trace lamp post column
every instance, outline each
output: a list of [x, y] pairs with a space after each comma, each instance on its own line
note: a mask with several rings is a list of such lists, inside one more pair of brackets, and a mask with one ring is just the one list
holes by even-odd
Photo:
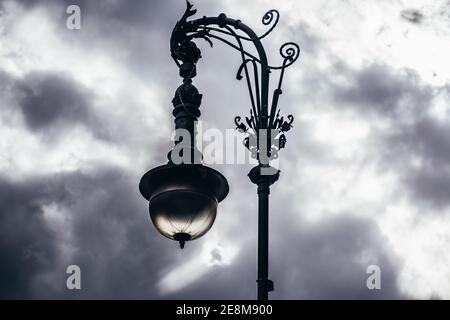
[[[257, 294], [258, 300], [268, 300], [268, 295], [269, 289], [273, 289], [273, 283], [269, 283], [268, 274], [268, 256], [269, 220], [268, 212], [270, 188], [267, 182], [263, 181], [258, 184], [258, 190], [257, 188], [259, 202], [258, 209], [258, 281], [257, 279], [258, 287], [258, 292]], [[272, 288], [268, 288], [270, 284], [271, 284]]]
[[274, 290], [273, 282], [268, 278], [268, 266], [269, 252], [268, 248], [269, 238], [269, 203], [270, 185], [277, 181], [279, 177], [279, 170], [266, 166], [260, 165], [253, 168], [248, 175], [252, 182], [257, 185], [258, 201], [258, 267], [257, 290], [257, 294], [258, 300], [268, 300], [268, 292], [269, 292]]

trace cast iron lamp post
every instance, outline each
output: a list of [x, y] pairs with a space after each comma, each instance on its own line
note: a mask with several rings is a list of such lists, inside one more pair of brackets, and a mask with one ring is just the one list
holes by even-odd
[[[142, 178], [139, 186], [141, 194], [149, 201], [150, 216], [155, 226], [162, 235], [179, 242], [181, 248], [189, 241], [201, 237], [210, 229], [215, 219], [218, 205], [228, 194], [229, 186], [224, 176], [217, 171], [202, 164], [202, 155], [195, 145], [196, 122], [200, 114], [201, 95], [192, 83], [192, 78], [196, 77], [196, 64], [201, 57], [201, 53], [193, 40], [200, 38], [205, 40], [212, 46], [211, 38], [221, 41], [238, 51], [243, 61], [238, 70], [236, 77], [240, 81], [245, 76], [251, 100], [250, 117], [245, 117], [246, 124], [241, 122], [241, 117], [237, 116], [234, 120], [238, 130], [246, 134], [244, 144], [254, 158], [258, 160], [258, 165], [252, 169], [248, 175], [251, 181], [257, 185], [258, 201], [258, 273], [257, 284], [259, 300], [268, 300], [268, 292], [273, 291], [273, 283], [268, 277], [268, 217], [270, 185], [279, 179], [279, 171], [269, 165], [270, 160], [278, 157], [278, 151], [284, 147], [286, 142], [285, 132], [290, 130], [293, 119], [292, 115], [287, 115], [287, 122], [279, 113], [278, 102], [285, 69], [296, 61], [300, 53], [298, 45], [292, 42], [285, 43], [279, 50], [283, 60], [281, 66], [273, 67], [268, 64], [266, 53], [261, 42], [275, 27], [279, 19], [279, 12], [271, 9], [263, 16], [262, 23], [270, 27], [263, 35], [257, 36], [253, 30], [239, 20], [229, 19], [224, 13], [216, 17], [205, 17], [190, 21], [186, 20], [197, 12], [187, 0], [187, 8], [181, 20], [177, 22], [170, 40], [171, 55], [179, 68], [179, 73], [183, 80], [183, 84], [179, 86], [172, 101], [174, 107], [175, 129], [187, 133], [175, 139], [175, 145], [168, 155], [168, 163], [148, 171]], [[269, 109], [269, 79], [271, 70], [280, 70], [279, 80]], [[244, 49], [244, 42], [252, 43], [256, 50], [257, 56]], [[231, 43], [232, 37], [237, 42]]]

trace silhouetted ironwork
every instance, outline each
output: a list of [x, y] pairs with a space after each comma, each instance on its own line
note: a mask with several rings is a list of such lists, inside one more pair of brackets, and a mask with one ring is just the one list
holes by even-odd
[[[284, 43], [279, 50], [282, 61], [280, 65], [272, 66], [268, 64], [266, 53], [261, 41], [271, 33], [279, 22], [280, 16], [278, 10], [270, 10], [263, 15], [262, 24], [268, 27], [267, 31], [259, 36], [250, 28], [239, 20], [231, 19], [222, 13], [217, 17], [204, 17], [192, 20], [187, 20], [197, 12], [187, 0], [187, 7], [183, 15], [174, 27], [170, 41], [171, 56], [179, 68], [179, 73], [184, 83], [177, 89], [173, 100], [175, 121], [175, 126], [190, 131], [192, 139], [188, 143], [188, 148], [191, 152], [192, 159], [202, 157], [195, 145], [195, 122], [200, 115], [201, 95], [192, 83], [192, 78], [196, 77], [196, 65], [201, 57], [201, 52], [194, 40], [203, 38], [212, 48], [214, 39], [220, 41], [239, 52], [242, 62], [237, 70], [236, 80], [245, 80], [249, 93], [251, 106], [249, 115], [244, 119], [237, 115], [234, 120], [237, 130], [245, 134], [244, 145], [258, 161], [259, 165], [253, 168], [248, 175], [251, 181], [257, 185], [258, 199], [258, 300], [268, 300], [268, 292], [273, 291], [273, 282], [268, 278], [269, 200], [270, 186], [278, 180], [280, 171], [270, 166], [270, 160], [278, 157], [278, 151], [286, 146], [286, 133], [292, 128], [293, 115], [281, 116], [278, 104], [285, 70], [299, 58], [300, 52], [299, 46], [292, 42]], [[207, 218], [214, 219], [217, 203], [224, 199], [228, 192], [228, 184], [225, 178], [218, 172], [201, 164], [175, 164], [172, 160], [172, 151], [168, 153], [169, 163], [151, 170], [141, 179], [140, 188], [141, 192], [150, 202], [150, 212], [154, 207], [155, 215], [152, 219], [163, 219], [157, 215], [164, 215], [162, 208], [182, 216], [181, 206], [186, 205], [194, 212], [202, 210], [208, 213]], [[158, 228], [156, 220], [154, 222], [160, 232], [171, 239], [178, 241], [183, 249], [185, 242], [203, 235], [214, 221], [209, 221], [208, 228], [201, 228], [198, 234], [193, 234], [187, 229], [173, 231], [171, 226]], [[278, 85], [274, 91], [269, 105], [269, 90], [270, 74], [275, 71], [279, 72]], [[250, 53], [245, 46], [248, 42], [254, 45], [257, 54]], [[196, 197], [196, 206], [191, 206], [188, 202], [191, 197]], [[175, 147], [183, 141], [175, 141]], [[178, 199], [181, 204], [172, 202]], [[197, 179], [202, 183], [190, 181]], [[152, 202], [156, 194], [157, 199]]]
[[[222, 13], [217, 17], [204, 17], [194, 20], [187, 20], [197, 12], [187, 0], [187, 7], [185, 12], [174, 28], [170, 41], [172, 57], [181, 70], [192, 70], [191, 74], [195, 75], [195, 65], [201, 57], [201, 52], [192, 40], [197, 39], [203, 39], [213, 46], [213, 39], [223, 42], [240, 53], [242, 62], [237, 71], [236, 78], [241, 81], [245, 76], [251, 103], [250, 117], [246, 117], [246, 123], [241, 122], [241, 116], [236, 116], [235, 121], [238, 130], [247, 134], [243, 144], [252, 152], [252, 156], [258, 158], [264, 156], [270, 159], [276, 158], [278, 151], [286, 145], [286, 137], [284, 133], [292, 127], [293, 115], [288, 115], [289, 123], [283, 123], [283, 117], [279, 117], [278, 99], [282, 92], [282, 85], [285, 69], [294, 63], [300, 55], [300, 48], [295, 42], [288, 42], [282, 45], [279, 51], [283, 60], [280, 66], [270, 66], [267, 61], [267, 57], [261, 40], [270, 34], [278, 24], [280, 16], [277, 10], [270, 10], [262, 17], [262, 24], [270, 27], [261, 37], [256, 35], [253, 30], [239, 20], [231, 19]], [[274, 129], [277, 136], [268, 136], [266, 150], [268, 154], [260, 155], [259, 138], [257, 134], [259, 129]], [[277, 87], [273, 93], [271, 104], [269, 109], [269, 85], [271, 70], [279, 70], [280, 74]], [[258, 56], [249, 53], [244, 47], [244, 42], [250, 42], [255, 46]], [[233, 38], [236, 43], [231, 43]]]

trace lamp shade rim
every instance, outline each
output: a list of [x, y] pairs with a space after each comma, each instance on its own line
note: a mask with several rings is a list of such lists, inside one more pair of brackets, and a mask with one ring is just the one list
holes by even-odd
[[228, 194], [229, 190], [229, 186], [225, 177], [218, 171], [209, 167], [199, 164], [182, 164], [178, 165], [170, 164], [166, 164], [152, 169], [145, 173], [140, 182], [139, 187], [140, 192], [145, 199], [150, 200], [155, 192], [158, 193], [168, 188], [172, 188], [179, 185], [181, 189], [194, 189], [198, 192], [202, 191], [206, 194], [216, 198], [218, 202], [222, 201]]

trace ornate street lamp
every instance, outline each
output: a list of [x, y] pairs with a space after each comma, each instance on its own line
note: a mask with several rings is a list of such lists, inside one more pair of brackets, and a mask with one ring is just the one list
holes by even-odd
[[[268, 300], [268, 291], [273, 291], [273, 282], [268, 279], [268, 205], [270, 186], [279, 179], [279, 171], [269, 165], [270, 160], [278, 157], [278, 151], [286, 146], [285, 132], [292, 128], [293, 116], [288, 114], [286, 121], [279, 113], [278, 104], [285, 69], [296, 61], [300, 53], [299, 46], [292, 42], [285, 43], [279, 50], [283, 60], [281, 66], [270, 66], [261, 40], [275, 28], [279, 19], [279, 12], [271, 9], [263, 16], [262, 23], [270, 28], [263, 35], [257, 36], [253, 30], [239, 20], [230, 19], [223, 13], [216, 17], [206, 17], [188, 21], [187, 19], [197, 12], [187, 0], [187, 9], [179, 22], [175, 25], [170, 41], [171, 54], [179, 69], [179, 73], [183, 80], [183, 84], [177, 88], [172, 102], [176, 130], [186, 133], [176, 139], [174, 148], [168, 154], [168, 163], [148, 171], [142, 178], [139, 186], [141, 194], [149, 201], [150, 216], [156, 228], [162, 235], [179, 242], [181, 248], [189, 241], [201, 237], [210, 229], [215, 220], [218, 203], [227, 196], [229, 188], [225, 177], [217, 171], [202, 164], [202, 155], [195, 145], [196, 122], [200, 114], [201, 95], [192, 83], [192, 78], [196, 77], [196, 64], [201, 57], [201, 53], [193, 39], [204, 39], [212, 46], [212, 39], [221, 41], [239, 52], [243, 61], [238, 70], [236, 77], [239, 81], [245, 76], [250, 96], [251, 105], [250, 116], [245, 118], [245, 125], [238, 115], [235, 119], [236, 129], [246, 134], [244, 144], [258, 162], [248, 175], [251, 181], [257, 185], [258, 199], [258, 300]], [[272, 70], [280, 70], [279, 80], [269, 109], [269, 78]], [[256, 50], [257, 56], [245, 51], [244, 42], [252, 43]], [[231, 42], [234, 37], [235, 43]]]

